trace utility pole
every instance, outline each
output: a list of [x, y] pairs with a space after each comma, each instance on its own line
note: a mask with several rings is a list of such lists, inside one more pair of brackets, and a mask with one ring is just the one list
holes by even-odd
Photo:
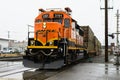
[[116, 63], [114, 64], [119, 65], [120, 65], [119, 62], [119, 39], [118, 41], [119, 37], [119, 17], [120, 13], [119, 15], [119, 10], [117, 10], [117, 15], [116, 13], [117, 21], [117, 28], [116, 33], [117, 37], [116, 42], [116, 48], [117, 52], [116, 55], [117, 53], [116, 57], [117, 55]]
[[107, 7], [108, 9], [108, 4], [107, 0], [105, 0], [105, 62], [108, 62], [108, 10]]
[[116, 45], [118, 48], [119, 44], [119, 39], [118, 41], [119, 37], [119, 33], [118, 35], [119, 31], [119, 17], [120, 13], [119, 15], [119, 10], [117, 10], [117, 15], [116, 13], [117, 21], [117, 28], [116, 32], [117, 34]]
[[108, 0], [105, 0], [105, 8], [99, 8], [101, 9], [105, 9], [105, 62], [108, 62], [108, 9], [114, 9], [112, 8], [108, 8]]

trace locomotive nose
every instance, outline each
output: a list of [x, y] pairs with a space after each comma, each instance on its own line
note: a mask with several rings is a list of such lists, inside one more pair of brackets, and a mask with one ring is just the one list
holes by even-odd
[[[59, 37], [60, 36], [58, 36], [60, 31], [59, 30], [59, 29], [61, 25], [62, 24], [60, 24], [56, 22], [41, 22], [40, 24], [36, 24], [35, 29], [35, 30], [37, 34], [34, 34], [37, 41], [41, 44], [45, 46], [46, 45], [54, 45], [54, 41], [57, 41]], [[41, 27], [40, 28], [40, 26], [41, 26]]]

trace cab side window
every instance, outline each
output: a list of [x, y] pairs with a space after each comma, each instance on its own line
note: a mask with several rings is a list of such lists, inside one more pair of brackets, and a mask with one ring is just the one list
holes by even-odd
[[65, 19], [64, 20], [64, 25], [66, 28], [70, 27], [70, 20], [71, 19], [67, 18]]

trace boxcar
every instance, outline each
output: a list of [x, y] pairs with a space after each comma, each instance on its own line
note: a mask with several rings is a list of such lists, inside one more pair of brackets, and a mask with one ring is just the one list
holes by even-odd
[[94, 34], [94, 33], [90, 27], [88, 26], [81, 26], [81, 27], [84, 31], [84, 46], [86, 49], [89, 56], [99, 55], [100, 53], [101, 44], [97, 38]]

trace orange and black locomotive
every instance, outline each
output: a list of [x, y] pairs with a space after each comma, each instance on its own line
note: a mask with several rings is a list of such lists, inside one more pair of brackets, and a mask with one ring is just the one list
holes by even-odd
[[[83, 40], [84, 32], [81, 28], [77, 23], [77, 21], [72, 18], [71, 15], [72, 10], [71, 9], [67, 7], [64, 11], [60, 9], [46, 9], [48, 10], [39, 9], [40, 13], [35, 19], [34, 30], [34, 37], [30, 38], [29, 36], [28, 39], [28, 44], [26, 52], [26, 55], [22, 58], [24, 58], [23, 65], [27, 67], [40, 68], [50, 68], [48, 69], [55, 68], [60, 68], [65, 65], [71, 64], [71, 63], [76, 61], [84, 57], [85, 55], [85, 50], [83, 46]], [[28, 37], [29, 35], [32, 32], [28, 32]]]

